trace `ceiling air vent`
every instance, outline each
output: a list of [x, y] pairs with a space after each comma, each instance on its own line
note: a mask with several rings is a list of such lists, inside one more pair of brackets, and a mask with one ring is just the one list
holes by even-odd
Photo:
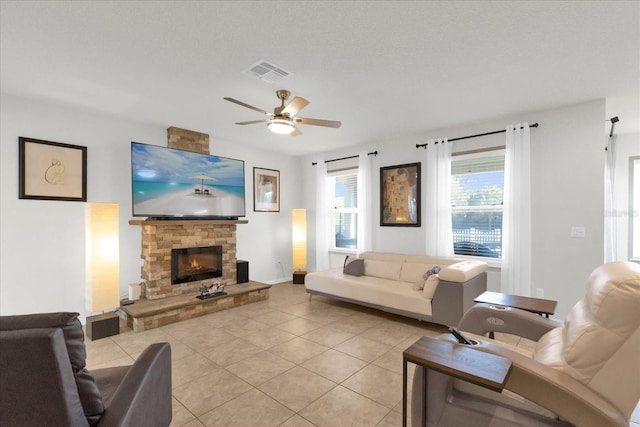
[[247, 70], [246, 68], [242, 73], [251, 77], [271, 83], [277, 82], [283, 78], [293, 74], [265, 60], [261, 60], [251, 65]]

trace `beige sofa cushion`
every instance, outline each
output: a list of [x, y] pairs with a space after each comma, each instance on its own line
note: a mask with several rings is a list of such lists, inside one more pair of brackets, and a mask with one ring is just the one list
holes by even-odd
[[422, 255], [406, 255], [404, 261], [404, 262], [413, 263], [431, 264], [436, 265], [443, 267], [449, 265], [462, 261], [462, 259], [450, 257], [442, 257]]
[[368, 252], [363, 252], [358, 255], [359, 258], [380, 260], [387, 261], [407, 262], [417, 264], [429, 264], [443, 266], [454, 264], [463, 260], [459, 258], [430, 256], [426, 255], [413, 255], [382, 252], [375, 252], [372, 251]]
[[402, 263], [407, 256], [403, 254], [392, 253], [380, 252], [362, 252], [357, 256], [366, 260], [371, 260], [392, 261]]
[[400, 275], [402, 264], [401, 262], [376, 260], [365, 259], [364, 264], [364, 275], [374, 277], [398, 281], [400, 279]]
[[441, 267], [440, 280], [462, 283], [487, 270], [487, 264], [480, 261], [464, 260], [453, 258], [434, 257], [423, 255], [413, 255], [379, 252], [362, 252], [357, 257], [365, 260], [364, 267], [364, 275], [411, 283], [417, 291], [423, 289], [423, 285], [420, 281], [425, 272], [437, 265]]
[[[404, 282], [415, 283], [422, 282], [422, 285], [424, 284], [424, 280], [423, 276], [425, 272], [426, 272], [435, 266], [434, 264], [414, 263], [408, 263], [404, 262], [406, 263], [402, 263], [400, 275], [400, 280]], [[423, 289], [421, 285], [419, 289]]]
[[420, 291], [413, 290], [412, 284], [375, 277], [365, 276], [356, 277], [342, 274], [342, 268], [333, 269], [310, 273], [305, 279], [305, 287], [310, 290], [362, 302], [404, 311], [411, 313], [416, 313], [426, 316], [432, 316], [432, 305], [430, 300], [423, 299]]

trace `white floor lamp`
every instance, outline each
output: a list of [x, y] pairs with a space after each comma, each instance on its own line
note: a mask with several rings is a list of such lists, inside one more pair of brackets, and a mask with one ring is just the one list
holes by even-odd
[[[119, 259], [119, 223], [118, 204], [112, 203], [87, 203], [85, 215], [86, 251], [86, 309], [93, 313], [117, 308], [120, 304], [119, 292], [120, 284]], [[116, 312], [112, 311], [98, 315], [86, 317], [86, 334], [89, 339], [94, 340], [114, 335], [119, 334], [119, 317]]]
[[306, 274], [307, 260], [307, 236], [306, 213], [306, 209], [292, 209], [292, 263], [294, 271], [293, 276], [293, 284], [304, 284]]

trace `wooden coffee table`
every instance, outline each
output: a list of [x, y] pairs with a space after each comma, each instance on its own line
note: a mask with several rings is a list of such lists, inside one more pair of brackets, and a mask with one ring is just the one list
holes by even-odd
[[422, 410], [423, 420], [426, 424], [426, 415], [427, 369], [431, 369], [474, 384], [499, 392], [503, 389], [511, 371], [512, 362], [507, 358], [476, 350], [471, 346], [426, 337], [422, 337], [403, 352], [403, 427], [407, 424], [407, 363], [410, 362], [425, 368], [423, 372], [423, 398]]
[[557, 305], [557, 301], [544, 299], [520, 296], [495, 292], [485, 291], [473, 301], [480, 303], [485, 303], [516, 308], [535, 313], [549, 318], [549, 316], [554, 314]]

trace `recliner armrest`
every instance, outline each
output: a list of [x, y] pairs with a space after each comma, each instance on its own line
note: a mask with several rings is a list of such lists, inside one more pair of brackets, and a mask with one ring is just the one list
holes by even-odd
[[[154, 343], [145, 349], [128, 371], [117, 388], [103, 416], [97, 426], [101, 427], [116, 426], [139, 426], [143, 425], [164, 426], [169, 426], [172, 418], [171, 356], [171, 349], [169, 343]], [[100, 370], [91, 371], [96, 377], [100, 377]]]
[[[560, 418], [577, 426], [592, 427], [628, 427], [628, 421], [623, 413], [610, 402], [590, 388], [576, 380], [567, 374], [544, 365], [526, 356], [485, 340], [481, 340], [480, 344], [472, 347], [477, 350], [501, 356], [512, 360], [512, 369], [505, 388], [557, 414]], [[439, 339], [454, 340], [449, 336], [443, 336]]]
[[562, 327], [562, 324], [558, 322], [521, 309], [484, 303], [477, 303], [466, 312], [458, 324], [458, 330], [469, 332], [479, 335], [485, 335], [491, 332], [498, 332], [511, 334], [526, 338], [536, 342], [545, 334], [552, 329]]

